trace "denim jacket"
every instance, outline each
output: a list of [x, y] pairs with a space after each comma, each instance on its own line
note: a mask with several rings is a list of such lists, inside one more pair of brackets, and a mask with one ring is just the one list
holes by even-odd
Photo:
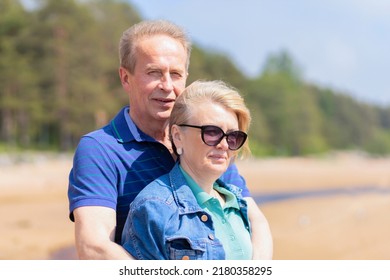
[[[211, 217], [199, 206], [180, 169], [177, 162], [172, 170], [167, 174], [160, 177], [145, 187], [137, 196], [131, 204], [129, 214], [122, 235], [122, 246], [137, 259], [168, 259], [175, 260], [179, 259], [212, 260], [226, 259], [222, 243], [216, 238]], [[218, 183], [236, 195], [245, 226], [249, 230], [246, 201], [241, 196], [240, 189], [232, 185], [227, 185], [218, 179]]]

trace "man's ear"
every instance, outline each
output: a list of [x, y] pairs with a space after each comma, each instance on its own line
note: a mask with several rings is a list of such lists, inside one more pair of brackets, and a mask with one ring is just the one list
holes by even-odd
[[119, 69], [119, 75], [121, 83], [124, 88], [128, 88], [129, 86], [129, 80], [128, 82], [129, 76], [130, 75], [128, 71], [128, 70], [121, 66]]

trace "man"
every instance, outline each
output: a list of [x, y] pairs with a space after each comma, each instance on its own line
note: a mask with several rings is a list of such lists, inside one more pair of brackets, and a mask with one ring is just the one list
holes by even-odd
[[[174, 164], [175, 158], [168, 135], [169, 116], [176, 98], [185, 88], [191, 50], [191, 46], [184, 31], [176, 25], [166, 21], [146, 21], [135, 25], [123, 33], [119, 46], [120, 60], [119, 74], [123, 89], [127, 92], [130, 106], [123, 108], [107, 126], [83, 136], [75, 153], [73, 167], [70, 173], [68, 194], [70, 203], [70, 217], [75, 223], [76, 245], [79, 257], [83, 259], [133, 259], [119, 244], [124, 224], [129, 208], [129, 204], [143, 187], [161, 175], [169, 172]], [[272, 255], [272, 240], [267, 221], [258, 208], [253, 199], [249, 197], [249, 192], [242, 177], [238, 174], [236, 166], [232, 165], [223, 176], [223, 180], [241, 187], [248, 203], [249, 217], [252, 227], [252, 241], [254, 248], [254, 258], [270, 259]]]

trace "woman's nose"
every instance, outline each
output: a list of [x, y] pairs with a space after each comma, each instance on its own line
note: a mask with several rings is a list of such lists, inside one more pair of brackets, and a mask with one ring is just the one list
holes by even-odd
[[220, 148], [224, 150], [228, 150], [229, 148], [228, 142], [227, 141], [227, 137], [225, 136], [220, 142], [219, 144], [218, 142], [217, 148]]

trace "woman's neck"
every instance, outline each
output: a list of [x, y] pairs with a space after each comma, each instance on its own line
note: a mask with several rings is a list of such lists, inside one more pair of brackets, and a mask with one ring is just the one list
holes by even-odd
[[186, 173], [190, 176], [202, 190], [211, 195], [214, 196], [213, 186], [215, 182], [220, 176], [216, 176], [211, 174], [206, 174], [195, 171], [191, 168], [184, 162], [181, 162], [181, 166]]

